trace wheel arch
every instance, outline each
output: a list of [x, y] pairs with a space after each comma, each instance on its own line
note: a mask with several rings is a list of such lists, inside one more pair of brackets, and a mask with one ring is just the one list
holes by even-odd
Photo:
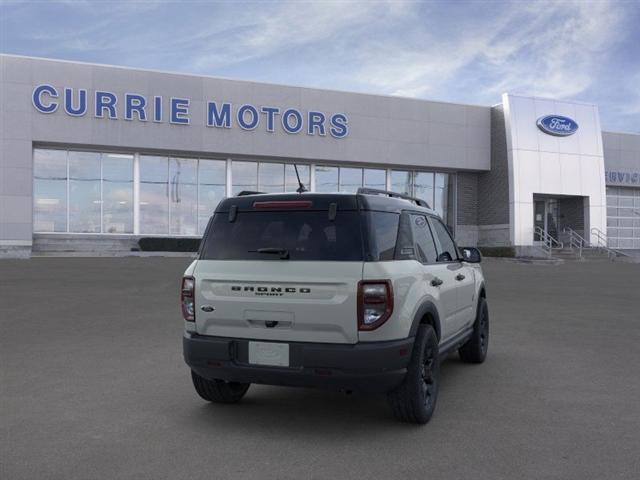
[[425, 301], [418, 309], [413, 320], [410, 332], [410, 336], [414, 338], [420, 325], [431, 325], [435, 330], [438, 341], [441, 339], [441, 325], [438, 311], [434, 303], [430, 301]]
[[478, 291], [479, 292], [478, 295], [479, 298], [487, 298], [485, 284], [483, 280], [480, 284]]

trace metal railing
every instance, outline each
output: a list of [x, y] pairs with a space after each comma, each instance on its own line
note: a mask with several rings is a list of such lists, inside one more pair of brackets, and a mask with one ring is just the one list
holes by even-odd
[[542, 243], [541, 247], [547, 254], [551, 258], [553, 249], [561, 249], [564, 247], [563, 243], [559, 241], [548, 233], [547, 231], [540, 227], [535, 227], [535, 233], [539, 238]]
[[594, 227], [590, 229], [591, 237], [596, 237], [596, 242], [590, 242], [591, 247], [602, 251], [606, 253], [609, 258], [614, 258], [620, 256], [628, 256], [627, 254], [615, 249], [613, 249], [608, 246], [608, 242], [607, 235], [598, 228]]
[[563, 232], [569, 235], [569, 246], [570, 250], [577, 252], [577, 256], [580, 260], [582, 257], [582, 252], [584, 248], [589, 246], [589, 242], [583, 237], [570, 227], [564, 227]]

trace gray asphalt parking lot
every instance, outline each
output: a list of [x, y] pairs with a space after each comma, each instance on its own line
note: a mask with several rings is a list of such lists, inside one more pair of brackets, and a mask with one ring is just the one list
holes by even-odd
[[638, 478], [640, 470], [640, 265], [613, 263], [569, 263], [554, 266], [521, 264], [492, 260], [485, 262], [492, 330], [489, 357], [484, 365], [468, 366], [452, 355], [442, 366], [442, 386], [434, 419], [423, 428], [395, 422], [383, 397], [253, 385], [242, 403], [230, 406], [206, 404], [194, 393], [181, 350], [182, 325], [178, 302], [179, 277], [189, 260], [182, 258], [41, 258], [0, 261], [1, 458], [0, 479], [46, 479], [351, 478], [609, 479]]

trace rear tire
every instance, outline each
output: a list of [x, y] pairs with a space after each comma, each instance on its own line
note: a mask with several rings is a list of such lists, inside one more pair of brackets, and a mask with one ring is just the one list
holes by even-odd
[[397, 388], [388, 394], [388, 399], [394, 415], [398, 420], [409, 423], [424, 424], [429, 421], [435, 409], [439, 387], [439, 372], [438, 341], [437, 336], [432, 326], [428, 325], [421, 325], [418, 330], [406, 376], [402, 384]]
[[202, 377], [192, 371], [191, 374], [194, 387], [199, 396], [205, 400], [216, 403], [236, 403], [240, 401], [246, 393], [251, 385], [248, 383], [227, 382], [219, 379], [209, 380]]
[[468, 363], [483, 363], [487, 355], [489, 339], [489, 319], [488, 306], [485, 298], [480, 297], [478, 306], [476, 319], [474, 323], [472, 336], [463, 346], [459, 348], [458, 352], [462, 361]]

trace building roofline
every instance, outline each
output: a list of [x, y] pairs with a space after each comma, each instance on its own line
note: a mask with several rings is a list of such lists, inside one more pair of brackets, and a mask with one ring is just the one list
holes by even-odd
[[589, 106], [594, 106], [600, 108], [597, 104], [591, 102], [587, 102], [575, 100], [571, 100], [555, 98], [538, 96], [534, 95], [529, 95], [521, 93], [514, 93], [504, 92], [503, 95], [514, 97], [526, 98], [538, 100], [567, 103]]
[[126, 66], [82, 61], [70, 60], [51, 58], [5, 53], [0, 53], [0, 57], [8, 57], [44, 61], [75, 64], [98, 67], [105, 67], [125, 70], [136, 71], [201, 78], [239, 82], [251, 84], [270, 85], [268, 86], [295, 88], [309, 90], [316, 90], [332, 92], [336, 93], [360, 95], [394, 99], [400, 99], [443, 104], [451, 105], [486, 108], [490, 110], [491, 106], [487, 105], [436, 100], [414, 97], [408, 97], [388, 94], [370, 93], [337, 89], [314, 87], [292, 84], [286, 84], [264, 81], [258, 81], [227, 77], [192, 73], [188, 73], [176, 71]]
[[623, 131], [607, 130], [601, 130], [603, 134], [604, 133], [617, 134], [630, 135], [640, 136], [640, 131], [638, 132]]

